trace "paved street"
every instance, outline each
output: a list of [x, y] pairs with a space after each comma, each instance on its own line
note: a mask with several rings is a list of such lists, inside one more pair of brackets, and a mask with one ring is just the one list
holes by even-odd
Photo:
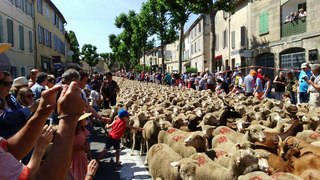
[[[106, 158], [101, 160], [100, 166], [98, 170], [94, 179], [97, 180], [132, 180], [130, 179], [137, 180], [147, 180], [151, 179], [147, 170], [146, 166], [144, 166], [144, 162], [145, 156], [140, 157], [138, 151], [135, 152], [136, 156], [130, 156], [130, 150], [126, 147], [121, 153], [120, 161], [122, 162], [122, 167], [118, 170], [115, 169], [115, 159], [114, 155], [115, 151], [111, 150], [106, 156]], [[91, 142], [92, 156], [97, 159], [97, 153], [103, 149], [104, 145], [104, 130], [99, 127], [95, 129], [93, 135], [93, 142]]]

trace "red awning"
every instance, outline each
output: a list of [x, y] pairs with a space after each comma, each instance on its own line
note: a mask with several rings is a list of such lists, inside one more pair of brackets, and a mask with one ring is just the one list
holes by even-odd
[[221, 60], [222, 59], [222, 55], [218, 55], [216, 56], [215, 57], [216, 60]]

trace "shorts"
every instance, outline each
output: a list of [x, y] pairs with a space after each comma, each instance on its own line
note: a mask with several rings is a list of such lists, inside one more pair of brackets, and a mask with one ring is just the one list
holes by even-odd
[[105, 149], [107, 150], [111, 148], [112, 147], [116, 150], [120, 150], [120, 140], [117, 140], [112, 138], [108, 136], [107, 137], [107, 138], [105, 142]]

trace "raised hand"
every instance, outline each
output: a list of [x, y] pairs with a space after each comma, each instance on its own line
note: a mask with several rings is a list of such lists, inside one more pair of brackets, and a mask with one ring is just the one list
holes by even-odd
[[69, 119], [78, 120], [78, 118], [82, 115], [84, 110], [85, 110], [86, 103], [83, 100], [80, 95], [81, 91], [76, 82], [70, 82], [72, 83], [68, 86], [64, 86], [60, 96], [58, 100], [58, 107], [57, 109], [59, 116], [64, 117], [64, 119]]
[[46, 111], [41, 111], [42, 115], [44, 112], [46, 116], [50, 116], [56, 107], [56, 97], [58, 90], [60, 90], [62, 87], [62, 85], [57, 85], [49, 89], [42, 92], [41, 95], [41, 96], [37, 111], [38, 110], [44, 110]]
[[53, 137], [53, 133], [52, 126], [45, 125], [43, 128], [43, 129], [42, 133], [37, 142], [35, 145], [35, 150], [45, 151], [51, 141], [52, 141]]

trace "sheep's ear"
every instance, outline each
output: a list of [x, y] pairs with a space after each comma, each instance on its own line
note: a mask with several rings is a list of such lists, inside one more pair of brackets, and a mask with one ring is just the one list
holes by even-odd
[[176, 161], [172, 162], [169, 164], [174, 167], [179, 167], [180, 165], [180, 163]]

